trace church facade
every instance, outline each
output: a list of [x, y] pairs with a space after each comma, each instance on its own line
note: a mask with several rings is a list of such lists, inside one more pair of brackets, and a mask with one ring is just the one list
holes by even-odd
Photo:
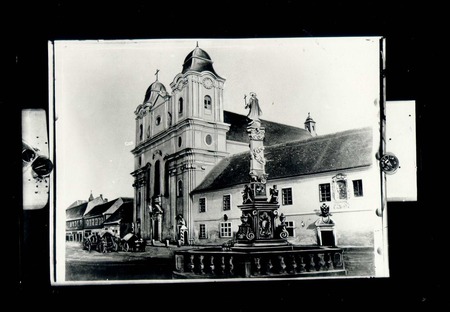
[[223, 118], [223, 87], [225, 80], [214, 71], [210, 56], [198, 47], [185, 58], [182, 71], [178, 74], [170, 85], [172, 92], [168, 93], [164, 85], [157, 80], [149, 86], [142, 105], [136, 108], [136, 146], [132, 151], [135, 161], [135, 170], [132, 174], [135, 179], [135, 217], [136, 227], [144, 238], [159, 240], [174, 240], [178, 234], [175, 224], [177, 216], [182, 216], [190, 224], [190, 214], [192, 203], [190, 193], [203, 179], [208, 171], [227, 155], [226, 134], [229, 129]]
[[[217, 74], [209, 54], [197, 46], [185, 59], [180, 73], [176, 75], [170, 85], [170, 93], [158, 79], [148, 87], [143, 103], [135, 109], [136, 133], [136, 147], [132, 150], [135, 170], [131, 173], [134, 178], [135, 205], [134, 214], [135, 229], [146, 239], [160, 241], [167, 240], [183, 244], [212, 245], [225, 244], [234, 238], [241, 222], [240, 218], [242, 213], [238, 207], [243, 201], [243, 189], [249, 181], [250, 161], [249, 139], [246, 131], [248, 124], [248, 117], [224, 110], [223, 94], [225, 79]], [[379, 131], [371, 127], [356, 129], [325, 135], [317, 135], [316, 123], [308, 113], [303, 129], [261, 119], [261, 125], [265, 128], [264, 151], [267, 176], [267, 190], [275, 194], [285, 220], [290, 242], [302, 245], [343, 245], [369, 248], [375, 254], [377, 243], [381, 238], [382, 219], [375, 213], [381, 209], [380, 169], [375, 157], [379, 142]], [[332, 220], [332, 226], [326, 227], [317, 226], [325, 219], [321, 212], [327, 206], [330, 213], [326, 220]], [[332, 237], [320, 231], [332, 229]]]

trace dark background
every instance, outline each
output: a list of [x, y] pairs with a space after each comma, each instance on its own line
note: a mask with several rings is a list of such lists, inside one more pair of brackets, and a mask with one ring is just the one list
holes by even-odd
[[[440, 145], [435, 143], [434, 139], [445, 139], [445, 132], [440, 129], [438, 106], [443, 99], [439, 92], [446, 90], [438, 73], [443, 72], [445, 38], [438, 35], [442, 29], [444, 9], [410, 1], [393, 5], [382, 1], [363, 1], [352, 3], [342, 1], [305, 3], [282, 0], [249, 2], [219, 1], [161, 2], [147, 1], [106, 1], [88, 2], [48, 1], [44, 4], [27, 4], [18, 2], [3, 9], [2, 28], [5, 34], [3, 38], [9, 49], [2, 49], [8, 61], [5, 68], [12, 69], [11, 75], [3, 74], [7, 82], [2, 85], [5, 89], [0, 100], [3, 108], [7, 108], [8, 132], [18, 133], [9, 146], [13, 146], [12, 158], [6, 166], [13, 171], [13, 180], [7, 189], [7, 211], [12, 211], [13, 229], [18, 244], [11, 244], [9, 239], [8, 254], [12, 254], [13, 284], [10, 288], [23, 301], [38, 297], [37, 303], [81, 304], [86, 307], [101, 307], [119, 302], [132, 306], [141, 305], [157, 307], [161, 302], [172, 308], [226, 307], [235, 311], [253, 311], [270, 303], [283, 310], [293, 307], [298, 310], [310, 307], [330, 309], [343, 306], [366, 308], [396, 304], [424, 307], [443, 301], [443, 274], [448, 266], [443, 246], [438, 243], [440, 237], [439, 228], [446, 227], [439, 218], [446, 219], [439, 202], [435, 207], [433, 199], [446, 190], [442, 185], [437, 190], [436, 167], [440, 162], [434, 158]], [[49, 40], [68, 39], [216, 38], [311, 37], [336, 36], [371, 36], [386, 36], [386, 84], [387, 100], [416, 100], [417, 131], [418, 201], [413, 203], [394, 202], [388, 204], [390, 278], [376, 279], [363, 279], [244, 282], [138, 285], [92, 286], [51, 286], [49, 282], [49, 207], [36, 211], [22, 211], [21, 206], [20, 114], [22, 108], [48, 108], [48, 83], [47, 44]], [[203, 300], [216, 302], [214, 306], [204, 304]], [[434, 221], [442, 225], [435, 228]]]

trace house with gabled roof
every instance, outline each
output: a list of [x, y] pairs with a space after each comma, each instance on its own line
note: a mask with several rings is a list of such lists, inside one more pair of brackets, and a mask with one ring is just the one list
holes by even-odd
[[[140, 229], [133, 229], [133, 198], [120, 198], [122, 201], [121, 205], [104, 221], [103, 225], [103, 229], [115, 233], [118, 237], [122, 237], [131, 232], [135, 232]], [[118, 200], [117, 203], [121, 203]]]
[[104, 230], [104, 224], [120, 207], [126, 203], [132, 202], [133, 200], [132, 198], [124, 197], [119, 197], [119, 198], [94, 206], [91, 210], [87, 212], [83, 215], [84, 227], [85, 235], [87, 235]]

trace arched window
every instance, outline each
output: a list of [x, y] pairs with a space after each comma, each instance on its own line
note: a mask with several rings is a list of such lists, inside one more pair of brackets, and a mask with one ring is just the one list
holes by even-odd
[[183, 195], [183, 182], [184, 181], [180, 180], [178, 181], [177, 194], [178, 197], [182, 197]]
[[147, 200], [148, 204], [150, 202], [151, 194], [151, 185], [150, 178], [151, 176], [150, 165], [147, 166], [146, 179], [147, 196]]
[[169, 111], [168, 113], [167, 120], [167, 125], [170, 127], [172, 124], [172, 115]]
[[140, 217], [141, 211], [140, 212], [141, 208], [141, 192], [138, 192], [138, 194], [136, 204], [136, 220], [140, 218], [141, 216]]
[[204, 106], [205, 110], [210, 111], [212, 110], [212, 101], [210, 96], [208, 95], [207, 94], [204, 98]]
[[154, 170], [154, 194], [152, 195], [156, 196], [160, 195], [161, 192], [160, 187], [160, 162], [158, 159], [155, 163]]
[[164, 167], [164, 192], [166, 197], [170, 196], [169, 195], [169, 177], [170, 179], [169, 172], [169, 163], [170, 162], [166, 161]]
[[139, 140], [142, 141], [143, 137], [143, 126], [141, 123], [139, 126]]
[[182, 115], [183, 113], [183, 107], [184, 109], [183, 105], [184, 103], [183, 98], [179, 98], [178, 105], [178, 111], [179, 115]]

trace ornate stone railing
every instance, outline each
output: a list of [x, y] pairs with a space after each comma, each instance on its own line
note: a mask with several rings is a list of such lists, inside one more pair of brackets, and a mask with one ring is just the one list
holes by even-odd
[[296, 247], [289, 250], [266, 250], [262, 249], [254, 251], [223, 250], [220, 248], [204, 248], [196, 250], [179, 251], [175, 252], [175, 263], [174, 278], [229, 278], [252, 277], [272, 277], [332, 275], [345, 275], [346, 272], [343, 260], [343, 250], [339, 248], [315, 247], [307, 248]]

